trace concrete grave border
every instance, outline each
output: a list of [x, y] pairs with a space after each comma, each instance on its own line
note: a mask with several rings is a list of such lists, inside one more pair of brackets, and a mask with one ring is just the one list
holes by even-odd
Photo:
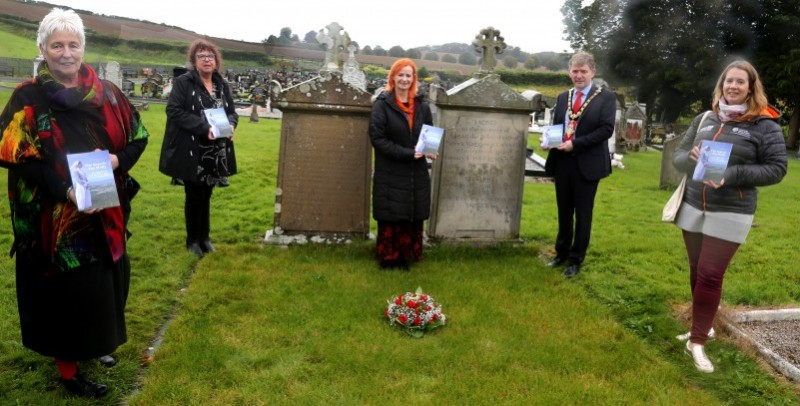
[[734, 337], [743, 340], [754, 347], [761, 356], [776, 370], [788, 378], [796, 382], [800, 382], [800, 368], [799, 368], [752, 337], [743, 329], [739, 328], [737, 324], [757, 321], [764, 322], [794, 320], [800, 321], [800, 308], [790, 308], [790, 309], [756, 310], [736, 312], [731, 315], [731, 322], [725, 323], [724, 328]]

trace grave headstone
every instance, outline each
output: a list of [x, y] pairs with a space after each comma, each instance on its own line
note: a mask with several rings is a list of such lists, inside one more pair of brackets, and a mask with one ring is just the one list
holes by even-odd
[[284, 244], [305, 241], [308, 237], [315, 236], [337, 242], [350, 237], [366, 238], [369, 234], [370, 220], [371, 145], [367, 136], [372, 103], [371, 95], [343, 81], [340, 72], [324, 72], [315, 78], [284, 90], [276, 83], [272, 89], [271, 103], [283, 112], [273, 229], [269, 231], [266, 239], [267, 243]]
[[503, 51], [506, 46], [499, 30], [489, 27], [482, 30], [472, 44], [483, 53], [483, 69], [471, 79], [446, 91], [439, 87], [432, 88], [431, 97], [438, 110], [434, 124], [445, 129], [432, 177], [432, 205], [428, 228], [429, 237], [443, 242], [491, 244], [506, 241], [517, 241], [519, 236], [530, 114], [539, 108], [539, 100], [529, 100], [501, 81], [499, 75], [491, 73], [496, 62], [494, 55]]
[[44, 57], [42, 55], [38, 55], [33, 61], [33, 68], [32, 77], [36, 77], [39, 64], [44, 61]]
[[646, 105], [641, 103], [637, 103], [627, 103], [625, 114], [625, 126], [623, 135], [626, 148], [630, 151], [639, 151], [644, 145], [647, 120], [646, 109]]
[[434, 163], [432, 186], [432, 208], [428, 228], [428, 236], [435, 240], [454, 243], [493, 243], [518, 240], [519, 235], [530, 113], [537, 109], [535, 102], [524, 98], [513, 89], [501, 82], [498, 75], [491, 74], [470, 79], [446, 92], [438, 87], [433, 87], [432, 98], [439, 110], [434, 124], [445, 129], [438, 159]]
[[105, 79], [115, 84], [117, 87], [121, 89], [123, 80], [121, 70], [120, 64], [115, 61], [111, 61], [106, 65], [105, 72]]
[[660, 181], [659, 187], [662, 189], [673, 188], [679, 184], [683, 174], [676, 169], [672, 163], [674, 155], [684, 136], [682, 132], [681, 134], [665, 141], [663, 145], [662, 154]]

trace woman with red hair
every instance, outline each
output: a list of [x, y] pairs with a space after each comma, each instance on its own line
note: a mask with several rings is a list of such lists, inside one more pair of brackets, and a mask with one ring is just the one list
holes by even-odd
[[[372, 108], [369, 131], [370, 139], [375, 151], [373, 185], [373, 216], [378, 223], [376, 254], [382, 269], [398, 268], [408, 270], [408, 260], [421, 261], [423, 248], [423, 221], [429, 218], [431, 188], [426, 155], [414, 150], [423, 124], [432, 125], [432, 115], [429, 105], [417, 92], [417, 69], [412, 60], [404, 58], [396, 61], [389, 72], [387, 88], [376, 99]], [[427, 155], [428, 159], [435, 159], [435, 155]]]

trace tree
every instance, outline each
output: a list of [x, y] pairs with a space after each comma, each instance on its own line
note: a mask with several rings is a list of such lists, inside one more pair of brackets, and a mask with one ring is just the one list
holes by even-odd
[[553, 57], [547, 62], [545, 66], [548, 70], [553, 71], [557, 71], [564, 70], [567, 68], [567, 64], [562, 61], [561, 58], [555, 57]]
[[705, 2], [685, 2], [677, 0], [649, 0], [630, 4], [623, 10], [622, 23], [616, 31], [614, 40], [609, 43], [606, 65], [611, 73], [623, 81], [635, 84], [637, 89], [637, 100], [646, 102], [650, 119], [663, 122], [674, 122], [681, 115], [697, 109], [691, 105], [697, 102], [708, 107], [715, 80], [728, 53], [734, 48], [739, 52], [750, 52], [738, 46], [725, 46], [725, 35], [719, 35], [732, 29], [725, 7]]
[[437, 53], [435, 52], [427, 52], [426, 54], [425, 52], [424, 59], [426, 60], [435, 61], [439, 61], [439, 57]]
[[361, 50], [361, 53], [364, 55], [373, 55], [373, 51], [371, 47], [368, 45]]
[[292, 34], [292, 29], [288, 27], [285, 27], [280, 30], [280, 34], [277, 40], [277, 45], [288, 46], [293, 44], [299, 42], [299, 38], [296, 34]]
[[758, 52], [753, 61], [758, 68], [766, 90], [771, 102], [775, 103], [778, 108], [782, 110], [789, 123], [787, 142], [788, 147], [794, 149], [798, 148], [798, 132], [800, 132], [800, 90], [796, 83], [796, 79], [800, 73], [800, 49], [796, 48], [800, 37], [797, 27], [800, 27], [800, 10], [795, 1], [787, 0], [765, 1], [764, 9], [771, 12], [758, 14], [762, 17], [757, 25], [761, 34], [758, 40]]
[[376, 46], [374, 49], [374, 55], [379, 56], [387, 56], [388, 54], [388, 52], [380, 46]]
[[277, 45], [278, 38], [276, 36], [272, 35], [270, 35], [267, 39], [263, 40], [262, 39], [262, 44], [266, 45], [264, 46], [267, 47]]
[[316, 38], [317, 32], [312, 30], [308, 32], [307, 32], [304, 37], [304, 42], [310, 44], [318, 44], [318, 42]]
[[395, 46], [391, 47], [388, 52], [389, 56], [395, 57], [397, 58], [404, 57], [405, 55], [405, 50], [400, 46]]
[[421, 52], [417, 49], [410, 49], [405, 52], [405, 56], [408, 58], [413, 59], [421, 59]]
[[471, 52], [465, 52], [460, 55], [458, 59], [458, 63], [465, 65], [468, 65], [473, 66], [477, 64], [477, 57]]
[[455, 63], [457, 62], [457, 58], [451, 54], [444, 54], [441, 59], [442, 62], [451, 63]]
[[789, 0], [733, 0], [723, 1], [649, 0], [595, 0], [584, 8], [581, 0], [566, 0], [562, 9], [568, 38], [573, 47], [586, 50], [596, 55], [600, 73], [606, 79], [636, 86], [636, 100], [647, 104], [650, 118], [661, 122], [674, 122], [680, 115], [697, 110], [696, 102], [708, 107], [715, 80], [724, 64], [733, 54], [751, 58], [757, 54], [757, 39], [764, 26], [764, 19], [773, 17], [775, 13], [766, 4], [784, 2]]
[[536, 56], [532, 55], [527, 58], [524, 64], [525, 69], [532, 70], [533, 70], [541, 66], [539, 59]]
[[508, 68], [511, 69], [516, 69], [518, 65], [518, 59], [513, 56], [508, 56], [503, 59], [503, 65]]
[[422, 66], [418, 71], [418, 77], [421, 78], [426, 78], [430, 77], [430, 75], [428, 70], [426, 67]]
[[[628, 2], [624, 0], [595, 0], [583, 8], [583, 0], [566, 0], [561, 10], [568, 40], [574, 49], [581, 49], [593, 53], [597, 62], [601, 63], [611, 40], [622, 23], [622, 7]], [[652, 0], [643, 0], [644, 4]]]

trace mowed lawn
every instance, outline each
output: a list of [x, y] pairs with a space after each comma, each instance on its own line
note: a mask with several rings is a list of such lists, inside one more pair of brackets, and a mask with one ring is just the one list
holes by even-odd
[[[596, 206], [594, 234], [585, 268], [577, 278], [567, 282], [557, 271], [544, 266], [555, 236], [556, 214], [552, 184], [525, 183], [520, 243], [493, 247], [427, 246], [424, 261], [406, 272], [378, 270], [372, 241], [357, 241], [344, 245], [266, 246], [260, 241], [272, 224], [281, 122], [267, 119], [252, 124], [243, 116], [235, 140], [240, 173], [231, 178], [232, 187], [215, 190], [212, 200], [212, 236], [219, 251], [198, 261], [184, 250], [183, 193], [156, 170], [165, 121], [163, 105], [153, 105], [141, 115], [152, 134], [149, 147], [132, 173], [144, 187], [133, 203], [129, 249], [133, 264], [133, 278], [127, 313], [129, 341], [116, 352], [121, 364], [109, 370], [89, 361], [81, 367], [113, 388], [108, 397], [94, 404], [392, 404], [428, 402], [438, 404], [797, 404], [798, 387], [775, 376], [724, 335], [707, 346], [718, 371], [710, 375], [698, 373], [674, 336], [687, 330], [682, 311], [690, 299], [680, 231], [660, 222], [660, 208], [671, 192], [657, 188], [661, 154], [657, 150], [625, 155], [626, 166], [601, 183]], [[732, 264], [723, 296], [723, 307], [798, 305], [800, 290], [792, 258], [800, 222], [796, 211], [800, 190], [797, 160], [792, 160], [786, 181], [762, 191], [756, 227]], [[69, 397], [56, 381], [57, 373], [52, 361], [21, 347], [16, 305], [13, 258], [0, 257], [0, 404], [83, 404], [87, 402]], [[448, 324], [418, 340], [387, 324], [383, 313], [389, 298], [420, 287], [443, 305]], [[0, 249], [9, 248], [12, 241], [8, 205], [0, 205]], [[157, 335], [161, 339], [152, 359], [141, 362]], [[9, 92], [0, 92], [3, 106]]]

